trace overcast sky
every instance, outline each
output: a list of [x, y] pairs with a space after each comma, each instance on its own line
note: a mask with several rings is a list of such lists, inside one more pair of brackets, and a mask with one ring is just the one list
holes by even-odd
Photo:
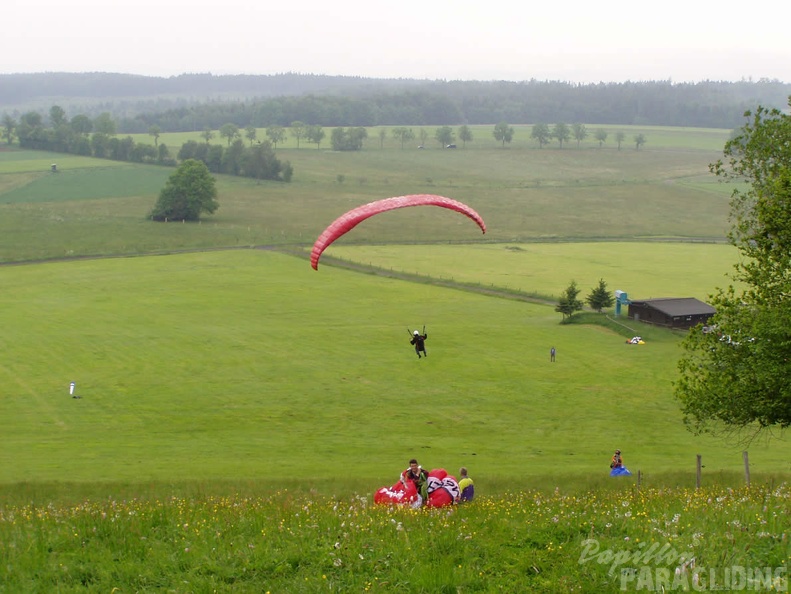
[[667, 0], [663, 2], [551, 0], [333, 0], [120, 0], [9, 0], [0, 12], [4, 24], [0, 33], [0, 72], [116, 72], [160, 76], [188, 73], [240, 74], [274, 74], [288, 72], [374, 77], [460, 80], [559, 80], [577, 82], [668, 80], [686, 82], [769, 78], [791, 83], [791, 38], [787, 33], [791, 10], [788, 0], [739, 3], [705, 0]]

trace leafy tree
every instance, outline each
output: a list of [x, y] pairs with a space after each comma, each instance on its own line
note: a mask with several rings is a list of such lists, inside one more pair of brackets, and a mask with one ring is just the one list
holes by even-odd
[[290, 125], [290, 132], [292, 137], [296, 139], [297, 144], [297, 148], [299, 148], [301, 138], [305, 137], [306, 127], [305, 122], [299, 121], [293, 121]]
[[194, 221], [199, 220], [201, 213], [213, 213], [218, 209], [217, 194], [215, 180], [204, 163], [200, 161], [190, 159], [183, 162], [169, 178], [159, 196], [158, 200], [151, 213], [151, 218], [158, 221], [177, 220]]
[[227, 138], [227, 146], [230, 147], [232, 141], [239, 138], [241, 136], [240, 131], [237, 125], [232, 123], [227, 123], [222, 125], [219, 129], [219, 134], [221, 138]]
[[564, 141], [568, 141], [571, 137], [571, 130], [567, 124], [561, 122], [556, 124], [553, 128], [552, 132], [552, 136], [558, 140], [561, 149], [562, 149]]
[[425, 146], [426, 141], [428, 137], [428, 133], [424, 128], [420, 128], [418, 136], [419, 136], [420, 146]]
[[494, 129], [493, 134], [496, 140], [501, 141], [503, 148], [506, 142], [510, 143], [512, 140], [515, 132], [513, 127], [503, 121], [502, 121], [495, 125]]
[[202, 158], [211, 173], [222, 173], [225, 161], [225, 148], [219, 144], [215, 144], [213, 145], [201, 145], [200, 148], [206, 151], [202, 154]]
[[561, 313], [563, 316], [563, 321], [570, 317], [576, 312], [582, 310], [583, 306], [583, 303], [578, 297], [580, 290], [573, 279], [570, 284], [563, 293], [559, 299], [557, 306], [555, 307], [555, 311]]
[[155, 162], [158, 154], [158, 147], [143, 143], [135, 143], [129, 152], [128, 159], [130, 161], [139, 163], [150, 162], [148, 163]]
[[462, 142], [464, 147], [466, 147], [466, 142], [473, 140], [473, 135], [470, 127], [466, 125], [462, 125], [458, 131], [458, 137]]
[[188, 159], [193, 159], [197, 158], [196, 156], [198, 144], [195, 140], [191, 140], [182, 144], [182, 145], [177, 155], [177, 157], [180, 161], [184, 161]]
[[588, 132], [585, 125], [580, 123], [573, 123], [572, 126], [572, 133], [577, 142], [578, 149], [579, 148], [580, 142], [588, 136]]
[[393, 128], [391, 132], [392, 136], [399, 141], [402, 149], [404, 148], [404, 143], [415, 139], [415, 135], [412, 129], [402, 126]]
[[49, 114], [51, 123], [53, 128], [57, 128], [62, 125], [68, 124], [66, 114], [63, 108], [57, 105], [53, 105], [50, 109]]
[[636, 150], [639, 150], [641, 146], [645, 144], [646, 142], [646, 137], [641, 133], [634, 136], [634, 141], [636, 146]]
[[316, 144], [318, 150], [320, 147], [320, 143], [324, 138], [326, 134], [322, 127], [317, 125], [306, 126], [305, 136], [308, 141]]
[[618, 150], [620, 151], [622, 142], [625, 140], [625, 133], [622, 131], [618, 131], [615, 135], [615, 139], [617, 143]]
[[206, 128], [201, 132], [200, 136], [205, 142], [208, 145], [210, 141], [214, 138], [214, 133], [210, 128]]
[[233, 175], [239, 175], [242, 170], [242, 164], [245, 147], [243, 142], [241, 139], [237, 138], [231, 145], [227, 147], [223, 154], [223, 172]]
[[162, 143], [164, 144], [158, 146], [157, 151], [157, 162], [161, 164], [171, 164], [175, 165], [175, 162], [171, 158], [169, 150], [166, 144]]
[[155, 142], [155, 147], [158, 147], [158, 139], [161, 134], [161, 130], [159, 126], [155, 125], [151, 125], [148, 130], [148, 134], [154, 138]]
[[72, 152], [75, 154], [85, 156], [91, 156], [92, 154], [91, 143], [88, 137], [82, 135], [78, 135], [74, 142], [72, 146]]
[[436, 129], [435, 134], [435, 138], [441, 145], [443, 147], [453, 143], [454, 137], [454, 132], [450, 126], [443, 126]]
[[284, 142], [286, 137], [286, 131], [284, 127], [276, 125], [273, 125], [266, 128], [266, 135], [276, 149], [278, 144]]
[[7, 144], [11, 144], [13, 142], [14, 134], [17, 124], [13, 117], [5, 113], [2, 123], [3, 131], [3, 136], [6, 140]]
[[591, 308], [600, 313], [601, 313], [603, 309], [611, 307], [614, 305], [614, 295], [608, 290], [606, 282], [602, 279], [600, 279], [598, 286], [593, 288], [586, 298], [586, 301]]
[[378, 131], [378, 135], [380, 143], [380, 149], [383, 149], [384, 142], [387, 136], [387, 129], [383, 127], [380, 127]]
[[245, 136], [249, 141], [251, 147], [256, 139], [257, 135], [257, 129], [253, 126], [247, 126], [245, 129]]
[[601, 148], [603, 144], [607, 140], [608, 134], [606, 130], [599, 128], [594, 133], [594, 138], [599, 142], [599, 148]]
[[109, 148], [109, 142], [110, 138], [108, 135], [96, 132], [91, 137], [91, 148], [94, 156], [98, 158], [105, 158], [108, 156]]
[[675, 393], [681, 404], [685, 422], [695, 432], [739, 430], [760, 431], [773, 426], [784, 428], [791, 426], [791, 302], [791, 152], [791, 116], [774, 109], [760, 108], [745, 115], [752, 118], [742, 129], [740, 134], [725, 143], [724, 158], [709, 166], [712, 172], [725, 182], [734, 182], [731, 201], [729, 242], [739, 249], [740, 257], [731, 276], [743, 288], [737, 291], [733, 285], [717, 289], [710, 301], [717, 311], [710, 321], [709, 333], [700, 326], [692, 329], [682, 344], [684, 353], [679, 363], [680, 378], [675, 385]]
[[93, 120], [93, 130], [97, 133], [103, 134], [107, 136], [114, 136], [116, 133], [116, 123], [112, 118], [110, 112], [103, 112]]
[[272, 144], [268, 141], [258, 143], [252, 147], [248, 148], [244, 156], [243, 163], [244, 174], [249, 177], [253, 177], [259, 180], [264, 179], [278, 179], [282, 168], [281, 164], [275, 155]]
[[348, 128], [338, 127], [333, 129], [331, 136], [331, 141], [333, 150], [344, 151], [354, 151], [362, 149], [363, 140], [367, 137], [367, 130], [362, 127]]
[[91, 133], [93, 129], [93, 122], [87, 115], [79, 114], [81, 115], [74, 116], [71, 120], [70, 125], [74, 132], [78, 134], [87, 135]]
[[539, 143], [539, 148], [543, 148], [544, 145], [548, 144], [551, 139], [552, 135], [548, 125], [544, 123], [540, 123], [533, 126], [531, 132], [531, 138], [536, 139]]

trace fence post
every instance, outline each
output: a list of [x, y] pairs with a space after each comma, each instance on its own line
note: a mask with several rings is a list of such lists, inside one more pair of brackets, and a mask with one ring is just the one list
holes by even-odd
[[638, 470], [637, 475], [637, 491], [639, 492], [641, 484], [641, 470]]
[[743, 458], [745, 473], [745, 478], [747, 487], [750, 487], [750, 474], [748, 456], [748, 452], [743, 450]]
[[701, 464], [702, 456], [699, 454], [697, 454], [697, 459], [696, 482], [696, 487], [698, 490], [701, 486], [701, 468], [702, 468]]

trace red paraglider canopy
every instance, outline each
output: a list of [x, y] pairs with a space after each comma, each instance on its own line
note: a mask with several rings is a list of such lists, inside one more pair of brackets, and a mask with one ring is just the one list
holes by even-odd
[[352, 229], [362, 221], [374, 215], [399, 208], [430, 205], [450, 209], [465, 215], [474, 221], [485, 234], [486, 228], [484, 221], [476, 211], [461, 202], [442, 196], [427, 194], [418, 194], [382, 199], [357, 207], [347, 212], [338, 218], [323, 231], [314, 244], [311, 254], [311, 266], [317, 270], [319, 259], [322, 253], [332, 242]]

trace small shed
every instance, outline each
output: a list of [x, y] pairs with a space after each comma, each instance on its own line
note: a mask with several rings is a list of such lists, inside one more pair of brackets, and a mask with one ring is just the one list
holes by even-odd
[[688, 297], [686, 298], [662, 298], [643, 300], [630, 300], [628, 307], [628, 317], [639, 321], [672, 328], [689, 329], [700, 323], [706, 324], [716, 312], [715, 308], [708, 304], [695, 298]]

